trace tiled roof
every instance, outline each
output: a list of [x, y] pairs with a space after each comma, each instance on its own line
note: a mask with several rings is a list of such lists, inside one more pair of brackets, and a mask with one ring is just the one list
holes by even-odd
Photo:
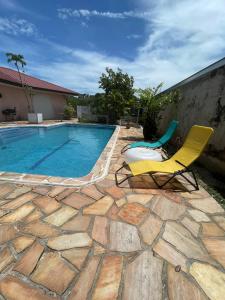
[[[31, 76], [26, 75], [22, 73], [21, 72], [22, 81], [32, 88], [37, 89], [43, 90], [56, 92], [66, 94], [74, 95], [78, 95], [80, 94], [76, 92], [71, 90], [51, 83]], [[0, 67], [0, 82], [3, 82], [14, 85], [21, 86], [21, 83], [19, 75], [17, 71], [8, 68], [2, 67]]]

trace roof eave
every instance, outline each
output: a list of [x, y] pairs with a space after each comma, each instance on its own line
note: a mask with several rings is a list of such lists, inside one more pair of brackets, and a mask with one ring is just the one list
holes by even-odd
[[[70, 91], [72, 92], [68, 91], [69, 92], [65, 91], [60, 91], [51, 89], [47, 89], [41, 88], [30, 86], [32, 89], [37, 90], [49, 92], [52, 92], [66, 95], [79, 96], [80, 94], [81, 93]], [[17, 86], [17, 87], [21, 87], [23, 86], [19, 83], [14, 82], [2, 79], [0, 79], [0, 82], [10, 85]]]

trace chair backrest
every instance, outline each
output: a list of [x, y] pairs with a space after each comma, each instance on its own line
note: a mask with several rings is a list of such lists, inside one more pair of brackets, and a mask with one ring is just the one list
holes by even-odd
[[177, 127], [179, 122], [175, 120], [172, 120], [170, 124], [163, 136], [159, 139], [159, 141], [162, 145], [168, 142], [172, 137]]
[[200, 156], [207, 144], [210, 138], [214, 131], [213, 128], [201, 126], [194, 125], [190, 130], [185, 140], [183, 145], [171, 158], [172, 160], [176, 160], [182, 163], [183, 165], [188, 166], [192, 163]]

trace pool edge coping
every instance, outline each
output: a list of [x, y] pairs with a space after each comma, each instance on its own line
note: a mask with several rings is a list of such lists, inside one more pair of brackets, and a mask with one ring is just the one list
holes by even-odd
[[[110, 164], [111, 160], [117, 141], [120, 130], [120, 125], [112, 125], [111, 126], [115, 126], [115, 130], [105, 146], [90, 172], [86, 175], [82, 177], [67, 177], [53, 176], [33, 174], [24, 173], [8, 172], [0, 171], [0, 181], [10, 182], [18, 184], [40, 185], [55, 186], [60, 186], [70, 188], [76, 187], [77, 188], [82, 187], [86, 185], [92, 184], [105, 178], [108, 174]], [[69, 121], [67, 122], [59, 122], [51, 124], [26, 124], [5, 126], [1, 126], [0, 128], [8, 128], [35, 127], [48, 127], [64, 125], [68, 124], [71, 125], [98, 126], [105, 126], [104, 124], [78, 123]]]

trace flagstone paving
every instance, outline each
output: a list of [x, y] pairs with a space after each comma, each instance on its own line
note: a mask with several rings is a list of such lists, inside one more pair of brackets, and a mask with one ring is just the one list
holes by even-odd
[[129, 141], [129, 137], [141, 136], [136, 129], [127, 130], [122, 128], [113, 154], [109, 173], [106, 178], [94, 184], [80, 188], [67, 188], [59, 186], [30, 185], [21, 185], [0, 181], [0, 299], [19, 300], [48, 300], [52, 299], [73, 300], [114, 300], [167, 300], [225, 300], [225, 213], [221, 206], [201, 187], [199, 191], [188, 192], [189, 185], [180, 178], [171, 182], [165, 190], [158, 190], [148, 176], [142, 176], [125, 183], [119, 188], [115, 185], [114, 170], [124, 161], [119, 151]]

